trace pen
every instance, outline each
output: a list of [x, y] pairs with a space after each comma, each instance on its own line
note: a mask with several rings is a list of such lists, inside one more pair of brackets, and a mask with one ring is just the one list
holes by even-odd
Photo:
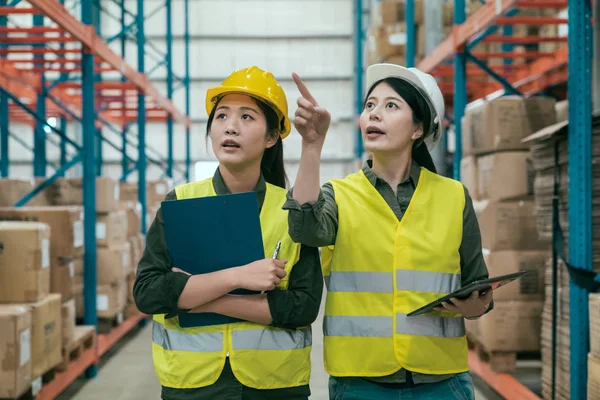
[[[278, 255], [281, 245], [281, 241], [278, 241], [278, 242], [275, 249], [273, 254], [272, 259], [277, 259]], [[265, 293], [267, 291], [263, 290], [261, 293], [261, 295]]]

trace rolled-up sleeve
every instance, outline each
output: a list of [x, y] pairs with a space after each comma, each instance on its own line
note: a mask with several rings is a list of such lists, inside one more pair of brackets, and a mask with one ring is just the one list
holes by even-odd
[[287, 199], [283, 207], [288, 213], [289, 234], [295, 242], [314, 247], [321, 247], [333, 245], [336, 239], [338, 222], [337, 207], [333, 187], [327, 182], [322, 188], [316, 202], [308, 202], [301, 205], [293, 198], [293, 188], [288, 191]]
[[275, 290], [268, 293], [267, 298], [273, 321], [272, 325], [280, 328], [295, 329], [310, 325], [314, 322], [318, 315], [322, 298], [323, 284], [319, 253], [317, 248], [302, 245], [299, 259], [292, 269], [287, 290]]
[[[168, 253], [162, 213], [162, 209], [159, 209], [147, 233], [146, 240], [146, 246], [138, 266], [133, 291], [133, 295], [136, 305], [141, 312], [149, 315], [158, 314], [167, 314], [167, 318], [174, 316], [178, 313], [186, 311], [179, 309], [177, 305], [180, 296], [189, 278], [187, 274], [172, 272], [172, 263]], [[172, 191], [166, 195], [165, 200], [176, 200], [176, 193]]]

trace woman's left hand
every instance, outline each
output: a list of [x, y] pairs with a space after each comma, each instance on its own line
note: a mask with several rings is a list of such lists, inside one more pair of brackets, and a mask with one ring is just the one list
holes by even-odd
[[448, 302], [443, 303], [443, 307], [436, 307], [435, 311], [442, 311], [447, 310], [462, 314], [463, 317], [470, 318], [482, 316], [484, 314], [492, 300], [493, 296], [493, 291], [491, 290], [481, 296], [476, 289], [471, 295], [471, 296], [463, 300], [455, 298], [452, 299], [452, 303]]

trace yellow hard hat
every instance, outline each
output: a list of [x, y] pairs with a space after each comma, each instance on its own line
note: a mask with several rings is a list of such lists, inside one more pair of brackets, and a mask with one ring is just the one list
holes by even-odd
[[246, 94], [263, 101], [275, 111], [280, 121], [279, 131], [282, 139], [288, 136], [291, 130], [291, 125], [288, 115], [288, 107], [286, 95], [280, 85], [271, 73], [263, 70], [255, 66], [235, 71], [218, 86], [208, 89], [206, 97], [206, 109], [209, 116], [220, 98], [227, 94], [234, 93]]

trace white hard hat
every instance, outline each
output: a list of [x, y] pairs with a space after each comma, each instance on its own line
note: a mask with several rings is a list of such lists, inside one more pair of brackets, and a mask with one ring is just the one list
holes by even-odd
[[408, 68], [395, 64], [381, 63], [369, 66], [366, 71], [366, 84], [367, 90], [370, 90], [375, 83], [387, 78], [396, 78], [401, 79], [411, 84], [419, 90], [430, 107], [432, 119], [429, 132], [424, 132], [425, 141], [427, 148], [431, 151], [437, 144], [441, 138], [443, 130], [442, 126], [445, 113], [445, 106], [443, 96], [435, 79], [431, 75], [424, 73], [416, 68]]

